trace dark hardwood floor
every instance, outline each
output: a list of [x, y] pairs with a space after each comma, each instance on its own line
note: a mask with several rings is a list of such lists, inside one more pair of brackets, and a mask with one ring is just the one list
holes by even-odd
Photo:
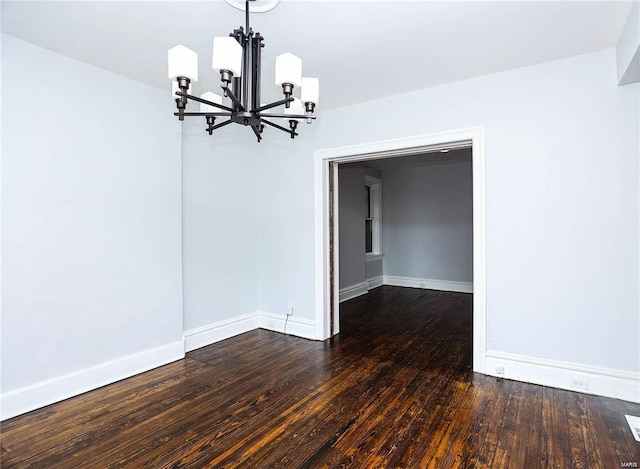
[[324, 344], [259, 329], [186, 354], [186, 359], [1, 423], [1, 468], [106, 468], [125, 467], [144, 468], [213, 467], [222, 468], [430, 468], [539, 468], [620, 468], [622, 463], [639, 462], [640, 443], [634, 441], [623, 414], [640, 415], [640, 405], [474, 374], [471, 370], [472, 295], [383, 286], [341, 305], [341, 334]]

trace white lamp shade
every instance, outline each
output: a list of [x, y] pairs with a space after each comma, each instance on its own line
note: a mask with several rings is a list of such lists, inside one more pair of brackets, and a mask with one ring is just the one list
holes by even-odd
[[[205, 100], [219, 104], [222, 104], [222, 98], [221, 96], [209, 91], [202, 94], [200, 97]], [[200, 113], [207, 113], [224, 112], [224, 110], [215, 107], [204, 103], [200, 103]]]
[[301, 87], [301, 101], [304, 103], [310, 102], [317, 105], [319, 100], [319, 79], [317, 78], [303, 77]]
[[238, 42], [232, 37], [214, 37], [213, 46], [212, 68], [216, 71], [226, 70], [232, 72], [235, 77], [241, 76], [242, 70], [242, 48]]
[[178, 45], [168, 50], [168, 78], [173, 80], [178, 77], [186, 77], [193, 81], [198, 81], [198, 58], [196, 52], [182, 45]]
[[276, 85], [281, 85], [284, 83], [288, 83], [297, 86], [301, 86], [302, 76], [302, 60], [296, 56], [290, 53], [285, 53], [276, 57], [275, 70], [275, 81]]
[[284, 107], [284, 114], [287, 115], [305, 115], [306, 113], [303, 105], [301, 100], [297, 98], [293, 98], [295, 99], [290, 103], [290, 107], [288, 108]]

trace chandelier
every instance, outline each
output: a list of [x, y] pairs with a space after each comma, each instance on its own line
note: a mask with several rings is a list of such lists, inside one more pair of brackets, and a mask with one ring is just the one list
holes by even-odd
[[[198, 80], [198, 57], [196, 52], [182, 45], [178, 45], [168, 51], [168, 76], [172, 81], [172, 96], [176, 97], [177, 110], [174, 114], [181, 122], [186, 117], [204, 117], [207, 125], [206, 130], [211, 136], [215, 130], [235, 122], [250, 127], [260, 143], [265, 125], [273, 127], [289, 134], [292, 139], [297, 135], [298, 120], [303, 119], [309, 124], [316, 118], [313, 114], [319, 99], [319, 78], [302, 77], [302, 60], [291, 53], [285, 53], [276, 57], [275, 70], [275, 84], [282, 87], [284, 99], [266, 104], [261, 103], [261, 51], [264, 39], [258, 32], [254, 32], [249, 26], [250, 0], [246, 0], [244, 5], [245, 15], [245, 29], [241, 26], [226, 37], [215, 37], [213, 43], [212, 68], [220, 74], [221, 86], [224, 96], [230, 99], [229, 105], [223, 104], [223, 97], [209, 91], [197, 97], [189, 93], [190, 83]], [[191, 100], [200, 103], [199, 112], [186, 112], [187, 102]], [[275, 123], [270, 119], [287, 119], [289, 124], [288, 128]], [[300, 98], [293, 97], [293, 92], [300, 88]], [[283, 105], [285, 110], [278, 112], [274, 109]], [[217, 124], [216, 118], [229, 118]]]

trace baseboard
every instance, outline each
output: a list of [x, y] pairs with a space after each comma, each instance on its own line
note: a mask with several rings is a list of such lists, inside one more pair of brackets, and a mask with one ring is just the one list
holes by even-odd
[[383, 276], [378, 276], [369, 279], [368, 278], [366, 282], [368, 286], [368, 289], [371, 290], [378, 287], [383, 285], [384, 284], [383, 280]]
[[[287, 315], [257, 311], [247, 314], [194, 329], [185, 332], [185, 353], [249, 331], [261, 328], [278, 332], [285, 332], [284, 326]], [[317, 340], [316, 333], [316, 325], [314, 321], [290, 316], [287, 322], [286, 334]]]
[[183, 358], [186, 352], [259, 328], [283, 332], [286, 320], [286, 334], [316, 340], [316, 325], [314, 321], [292, 316], [287, 320], [286, 315], [262, 312], [258, 311], [190, 330], [184, 332], [184, 339], [170, 344], [117, 359], [91, 368], [68, 374], [5, 393], [0, 395], [0, 420], [4, 420], [95, 389], [155, 368]]
[[367, 282], [365, 281], [343, 288], [339, 290], [339, 302], [343, 302], [357, 297], [365, 294], [368, 292], [369, 286]]
[[[486, 362], [485, 371], [487, 375], [559, 388], [579, 392], [620, 399], [633, 402], [640, 403], [640, 374], [636, 373], [612, 369], [587, 366], [579, 364], [538, 358], [488, 350], [486, 354]], [[504, 370], [504, 374], [497, 374], [496, 367], [500, 367]]]
[[260, 327], [260, 320], [256, 313], [250, 313], [244, 315], [210, 324], [205, 326], [185, 331], [184, 335], [185, 341], [185, 353], [226, 339], [255, 329]]
[[[279, 314], [263, 312], [259, 312], [260, 328], [283, 333], [317, 341], [316, 332], [316, 326], [315, 321], [289, 316], [288, 320], [286, 314]], [[286, 323], [286, 331], [285, 328], [285, 321]]]
[[98, 388], [178, 360], [184, 358], [184, 345], [182, 340], [124, 357], [86, 369], [71, 373], [8, 392], [0, 395], [0, 420], [4, 420]]
[[383, 280], [384, 285], [429, 289], [443, 291], [467, 293], [473, 293], [473, 283], [469, 282], [464, 282], [444, 280], [429, 279], [398, 276], [392, 276], [384, 275]]

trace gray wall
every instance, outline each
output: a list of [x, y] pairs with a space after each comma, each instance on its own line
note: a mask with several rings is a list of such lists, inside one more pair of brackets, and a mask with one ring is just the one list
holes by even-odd
[[[230, 313], [254, 309], [283, 313], [288, 304], [295, 304], [297, 318], [314, 320], [314, 150], [482, 125], [486, 132], [486, 164], [488, 350], [638, 373], [640, 366], [637, 341], [639, 298], [639, 84], [618, 87], [615, 82], [615, 51], [610, 49], [319, 113], [319, 119], [294, 141], [268, 128], [269, 146], [255, 145], [256, 159], [236, 141], [253, 138], [250, 133], [219, 144], [222, 134], [206, 142], [185, 137], [185, 242], [185, 277], [204, 275], [202, 283], [185, 285], [204, 306], [192, 317], [194, 326], [216, 321], [217, 314], [236, 300], [243, 302]], [[2, 93], [2, 393], [55, 378], [181, 339], [180, 135], [167, 91], [160, 91], [3, 35], [2, 40], [2, 87], [40, 91], [33, 95]], [[216, 187], [239, 185], [229, 202]], [[405, 116], [401, 121], [385, 118], [380, 109]], [[354, 116], [375, 116], [364, 125], [354, 125]], [[228, 289], [220, 303], [210, 299], [216, 290]], [[70, 76], [78, 78], [73, 89], [68, 87]], [[242, 231], [254, 229], [258, 232], [251, 238]], [[207, 171], [206, 177], [193, 176], [200, 169]], [[92, 99], [101, 98], [98, 114]]]
[[339, 287], [343, 288], [364, 282], [366, 278], [365, 265], [365, 244], [364, 221], [365, 216], [364, 181], [365, 170], [361, 168], [344, 168], [339, 166]]
[[266, 127], [263, 142], [255, 147], [260, 154], [257, 162], [258, 182], [258, 193], [256, 201], [258, 209], [260, 250], [257, 266], [260, 274], [260, 296], [259, 309], [264, 312], [284, 314], [290, 304], [295, 308], [294, 317], [310, 319], [315, 318], [314, 287], [313, 282], [300, 282], [300, 278], [306, 278], [315, 265], [314, 235], [313, 190], [313, 160], [299, 156], [313, 153], [315, 135], [318, 127], [315, 120], [312, 125], [301, 124], [299, 128], [301, 135], [293, 140], [285, 133], [273, 128]]
[[184, 329], [188, 331], [256, 311], [259, 303], [259, 269], [257, 265], [259, 257], [260, 237], [257, 206], [258, 182], [257, 171], [258, 149], [250, 130], [241, 126], [228, 126], [212, 136], [207, 135], [200, 119], [186, 119], [183, 125], [183, 223]]
[[[366, 279], [369, 280], [383, 275], [383, 259], [376, 260], [366, 261], [365, 271]], [[384, 255], [384, 250], [383, 253]]]
[[470, 159], [466, 162], [384, 170], [383, 195], [383, 243], [385, 275], [464, 282], [472, 282], [473, 251], [472, 172]]
[[[114, 376], [94, 371], [118, 359], [168, 347], [173, 359], [183, 356], [182, 337], [180, 128], [174, 120], [167, 93], [3, 34], [2, 39], [2, 90], [2, 111], [2, 392], [29, 388], [38, 396], [39, 385], [66, 375], [75, 377], [57, 384], [56, 393], [75, 393], [85, 378], [92, 384]], [[94, 369], [91, 379], [73, 373]], [[77, 383], [67, 390], [68, 380]]]
[[[264, 154], [264, 165], [271, 165], [269, 190], [260, 196], [279, 201], [278, 212], [294, 214], [299, 222], [291, 231], [282, 230], [283, 219], [266, 219], [260, 230], [281, 233], [277, 248], [271, 247], [269, 255], [280, 260], [266, 271], [277, 274], [277, 282], [304, 294], [299, 297], [312, 306], [315, 280], [313, 219], [305, 216], [313, 211], [314, 150], [425, 134], [480, 125], [485, 127], [487, 252], [487, 350], [635, 372], [640, 370], [637, 336], [639, 321], [639, 208], [640, 84], [617, 86], [615, 75], [615, 49], [600, 51], [328, 111], [320, 111], [319, 118], [304, 135], [314, 135], [286, 152]], [[287, 301], [282, 291], [273, 289], [270, 301], [278, 305]], [[354, 122], [354, 116], [373, 116], [364, 125]], [[314, 309], [309, 309], [304, 317], [314, 319]], [[387, 118], [394, 113], [404, 117], [400, 120]], [[580, 335], [576, 337], [576, 324], [580, 324]], [[301, 181], [292, 188], [289, 180]]]
[[[339, 262], [339, 287], [344, 288], [360, 284], [370, 279], [381, 276], [383, 272], [383, 259], [366, 260], [364, 223], [366, 207], [364, 195], [365, 174], [382, 180], [383, 173], [377, 169], [358, 167], [359, 165], [339, 165]], [[384, 194], [384, 184], [382, 190]]]

